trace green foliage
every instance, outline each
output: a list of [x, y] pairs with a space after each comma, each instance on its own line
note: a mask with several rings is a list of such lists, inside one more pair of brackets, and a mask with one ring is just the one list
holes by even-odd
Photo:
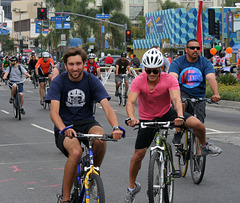
[[235, 7], [235, 3], [239, 3], [239, 0], [226, 0], [225, 2], [225, 6]]
[[106, 57], [107, 54], [116, 55], [121, 55], [122, 52], [124, 52], [124, 50], [119, 50], [109, 49], [105, 49], [104, 52]]
[[6, 34], [8, 35], [2, 35], [0, 36], [0, 40], [2, 43], [2, 51], [5, 52], [10, 51], [14, 51], [14, 40], [12, 39], [10, 39], [10, 34]]
[[[223, 100], [240, 101], [240, 86], [239, 84], [233, 85], [227, 85], [219, 83], [218, 85], [218, 89], [221, 99]], [[213, 93], [208, 83], [207, 84], [206, 88], [206, 92], [205, 96], [208, 98], [210, 98], [213, 94]]]
[[92, 45], [94, 46], [94, 49], [91, 50], [91, 53], [95, 53], [98, 52], [98, 46], [94, 43], [86, 43], [81, 47], [88, 53], [89, 46]]
[[233, 85], [238, 84], [238, 80], [234, 75], [230, 74], [223, 74], [225, 75], [220, 75], [217, 79], [218, 83], [228, 85]]
[[161, 10], [163, 10], [175, 8], [181, 8], [182, 6], [175, 2], [173, 2], [169, 0], [166, 0], [164, 3], [162, 0], [158, 0], [159, 3], [161, 7]]

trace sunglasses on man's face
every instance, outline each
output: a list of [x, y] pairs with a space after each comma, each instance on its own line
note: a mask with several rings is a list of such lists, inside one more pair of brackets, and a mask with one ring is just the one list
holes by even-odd
[[155, 74], [155, 75], [159, 73], [159, 70], [155, 69], [151, 70], [153, 69], [147, 69], [146, 72], [147, 74], [151, 74], [151, 73]]
[[189, 46], [191, 47], [186, 47], [192, 50], [196, 50], [194, 49], [200, 50], [200, 47], [198, 46]]

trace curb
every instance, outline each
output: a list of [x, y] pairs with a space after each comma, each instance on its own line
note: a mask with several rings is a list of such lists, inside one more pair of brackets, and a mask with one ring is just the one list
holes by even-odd
[[234, 109], [238, 111], [240, 111], [240, 102], [236, 101], [222, 100], [221, 100], [217, 103], [219, 104], [208, 104], [206, 105], [210, 107], [223, 108]]

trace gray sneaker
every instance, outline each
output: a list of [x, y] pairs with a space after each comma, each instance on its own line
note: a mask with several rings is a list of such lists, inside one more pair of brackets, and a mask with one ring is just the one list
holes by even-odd
[[133, 203], [135, 198], [135, 196], [141, 189], [141, 185], [137, 182], [135, 182], [135, 188], [131, 193], [128, 188], [127, 190], [125, 199], [125, 203]]
[[201, 154], [204, 155], [209, 155], [209, 154], [213, 156], [216, 156], [222, 153], [222, 149], [218, 147], [211, 143], [207, 142], [206, 145], [207, 146], [202, 147], [201, 145]]

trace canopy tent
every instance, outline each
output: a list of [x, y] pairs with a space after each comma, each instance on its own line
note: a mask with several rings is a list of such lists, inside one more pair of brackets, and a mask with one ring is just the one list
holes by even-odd
[[25, 53], [30, 52], [34, 51], [30, 49], [26, 49], [22, 51]]

